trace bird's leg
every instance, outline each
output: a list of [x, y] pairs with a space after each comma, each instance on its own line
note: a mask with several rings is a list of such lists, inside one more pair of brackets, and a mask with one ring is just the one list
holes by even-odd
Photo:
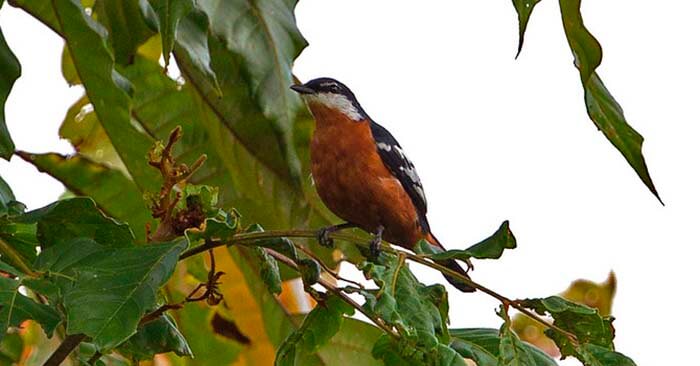
[[325, 247], [332, 248], [333, 246], [333, 240], [330, 236], [330, 234], [343, 229], [352, 228], [356, 227], [356, 225], [349, 223], [344, 223], [342, 224], [335, 225], [322, 228], [317, 232], [317, 238], [320, 244]]
[[382, 235], [384, 231], [384, 226], [380, 225], [369, 244], [370, 257], [372, 258], [376, 258], [379, 256], [380, 252], [380, 246], [382, 239]]

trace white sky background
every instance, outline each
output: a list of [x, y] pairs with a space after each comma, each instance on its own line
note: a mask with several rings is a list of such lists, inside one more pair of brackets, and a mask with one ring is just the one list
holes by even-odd
[[[513, 60], [517, 44], [517, 19], [510, 1], [356, 1], [302, 0], [297, 10], [299, 26], [310, 44], [295, 64], [295, 74], [303, 81], [322, 76], [335, 77], [353, 89], [365, 110], [400, 141], [420, 173], [429, 202], [429, 219], [436, 235], [449, 247], [463, 248], [492, 234], [503, 220], [509, 219], [520, 246], [497, 261], [476, 263], [474, 279], [511, 297], [547, 296], [562, 291], [575, 278], [603, 281], [612, 268], [618, 275], [618, 291], [613, 310], [616, 317], [617, 348], [643, 366], [687, 364], [698, 322], [696, 316], [699, 242], [695, 233], [700, 205], [698, 86], [700, 82], [698, 42], [700, 3], [674, 0], [661, 4], [649, 1], [584, 1], [583, 15], [587, 26], [603, 45], [604, 59], [598, 73], [624, 109], [629, 122], [646, 138], [644, 151], [651, 174], [667, 207], [660, 206], [620, 155], [587, 118], [578, 75], [562, 29], [556, 0], [541, 1], [532, 16], [523, 53], [517, 61]], [[70, 144], [58, 140], [57, 130], [68, 106], [83, 93], [79, 87], [69, 89], [60, 74], [61, 40], [32, 18], [6, 5], [0, 12], [0, 24], [8, 42], [22, 63], [23, 74], [14, 87], [6, 106], [8, 126], [19, 150], [71, 152]], [[64, 191], [61, 185], [15, 157], [10, 164], [0, 159], [0, 171], [21, 201], [34, 209], [53, 201]], [[494, 310], [498, 302], [482, 294], [467, 295], [451, 292], [451, 316], [453, 327], [500, 326]], [[411, 265], [424, 282], [444, 282], [437, 273]]]

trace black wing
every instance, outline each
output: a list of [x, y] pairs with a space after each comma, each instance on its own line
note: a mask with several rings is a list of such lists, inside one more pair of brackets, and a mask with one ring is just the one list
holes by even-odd
[[397, 140], [392, 136], [390, 132], [380, 125], [370, 120], [371, 131], [379, 154], [384, 164], [399, 181], [404, 189], [410, 197], [417, 211], [422, 229], [426, 232], [430, 232], [426, 218], [427, 208], [427, 203], [420, 179], [412, 162], [406, 156]]

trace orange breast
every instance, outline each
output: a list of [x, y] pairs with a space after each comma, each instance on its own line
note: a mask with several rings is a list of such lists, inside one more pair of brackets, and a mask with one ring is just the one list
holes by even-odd
[[341, 218], [360, 227], [369, 233], [375, 233], [380, 226], [384, 227], [384, 240], [409, 248], [423, 236], [418, 223], [417, 212], [410, 198], [399, 182], [384, 165], [377, 151], [368, 121], [353, 121], [341, 113], [320, 105], [311, 103], [310, 108], [317, 122], [311, 144], [312, 173], [317, 190], [321, 198], [328, 208]]

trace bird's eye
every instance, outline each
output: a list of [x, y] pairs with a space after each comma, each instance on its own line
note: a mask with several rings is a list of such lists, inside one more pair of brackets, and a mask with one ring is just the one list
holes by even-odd
[[331, 88], [330, 88], [333, 93], [338, 93], [340, 92], [340, 88], [336, 85], [332, 85]]

